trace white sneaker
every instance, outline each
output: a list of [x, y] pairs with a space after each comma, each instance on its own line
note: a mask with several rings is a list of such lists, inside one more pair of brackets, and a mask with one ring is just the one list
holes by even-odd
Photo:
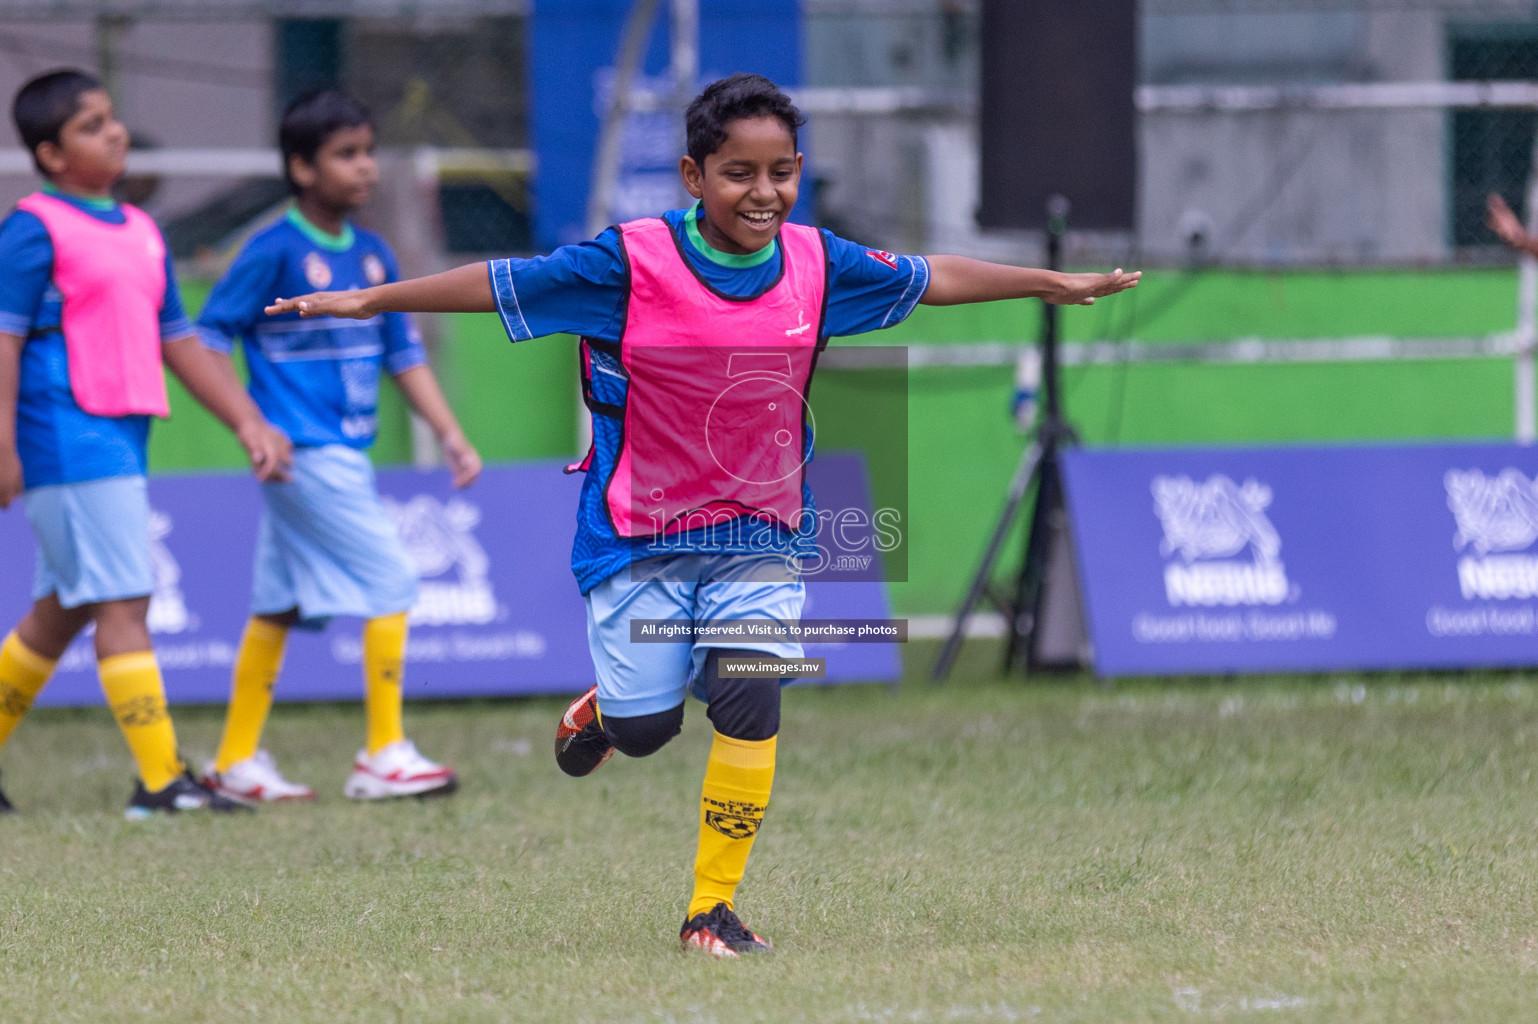
[[388, 745], [370, 757], [365, 750], [360, 750], [355, 760], [354, 769], [344, 786], [344, 796], [359, 800], [374, 800], [411, 796], [444, 795], [457, 790], [458, 780], [455, 772], [422, 756], [408, 738]]
[[315, 791], [310, 787], [287, 780], [279, 772], [271, 755], [266, 750], [258, 750], [252, 757], [237, 762], [224, 772], [218, 772], [212, 764], [208, 766], [206, 776], [207, 784], [223, 795], [246, 803], [307, 801], [315, 799]]

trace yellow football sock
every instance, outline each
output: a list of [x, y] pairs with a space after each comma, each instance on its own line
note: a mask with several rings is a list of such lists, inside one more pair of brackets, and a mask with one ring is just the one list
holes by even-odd
[[175, 735], [166, 702], [161, 674], [153, 652], [143, 651], [113, 656], [99, 660], [98, 669], [104, 694], [135, 759], [145, 788], [152, 792], [159, 791], [184, 772], [185, 767], [178, 755]]
[[31, 707], [33, 701], [54, 671], [57, 661], [45, 658], [28, 648], [13, 630], [0, 645], [0, 746], [4, 743]]
[[776, 738], [760, 741], [737, 740], [715, 733], [702, 790], [698, 848], [695, 866], [695, 888], [685, 919], [710, 911], [720, 901], [732, 908], [735, 889], [741, 879], [770, 795], [774, 771]]
[[215, 770], [222, 772], [255, 754], [272, 703], [274, 686], [282, 665], [288, 629], [258, 617], [252, 617], [247, 623], [233, 670], [232, 689], [223, 733], [216, 757]]
[[387, 745], [404, 738], [402, 719], [402, 680], [407, 631], [407, 614], [402, 613], [369, 619], [363, 628], [363, 662], [366, 688], [367, 750], [371, 756]]

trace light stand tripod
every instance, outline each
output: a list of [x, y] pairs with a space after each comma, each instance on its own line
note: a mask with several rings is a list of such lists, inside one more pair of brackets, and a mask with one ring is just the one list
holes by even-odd
[[[1058, 371], [1059, 307], [1044, 302], [1041, 337], [1042, 409], [1039, 421], [1009, 483], [1005, 505], [945, 645], [932, 671], [934, 683], [946, 679], [963, 642], [968, 622], [984, 596], [1003, 614], [1008, 628], [1003, 670], [1007, 673], [1019, 660], [1027, 671], [1079, 668], [1082, 643], [1049, 642], [1044, 625], [1049, 619], [1083, 629], [1076, 582], [1073, 578], [1059, 457], [1060, 448], [1077, 444], [1077, 436], [1062, 415]], [[1030, 517], [1023, 560], [1011, 594], [1001, 594], [991, 583], [996, 562], [1034, 482], [1037, 496]], [[1058, 270], [1069, 205], [1067, 198], [1054, 194], [1047, 203], [1046, 257], [1048, 269]]]

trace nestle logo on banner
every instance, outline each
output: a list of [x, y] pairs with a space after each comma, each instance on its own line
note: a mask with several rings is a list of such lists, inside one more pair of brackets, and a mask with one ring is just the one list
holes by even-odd
[[[461, 625], [484, 625], [497, 619], [498, 607], [489, 577], [489, 559], [473, 533], [482, 518], [478, 507], [458, 498], [444, 503], [429, 495], [418, 495], [403, 503], [382, 496], [383, 506], [394, 521], [405, 548], [415, 564], [420, 580], [417, 601], [410, 613], [411, 623], [424, 626]], [[456, 570], [453, 578], [434, 580]]]
[[[1166, 597], [1171, 606], [1203, 606], [1276, 605], [1297, 597], [1280, 559], [1281, 540], [1265, 513], [1273, 498], [1270, 487], [1248, 478], [1241, 487], [1225, 475], [1214, 474], [1201, 484], [1186, 476], [1154, 478], [1151, 487], [1156, 511], [1164, 530], [1161, 552], [1166, 559], [1177, 558], [1164, 567]], [[1250, 558], [1237, 558], [1248, 549]]]
[[153, 589], [147, 615], [147, 625], [150, 632], [158, 634], [176, 634], [184, 632], [195, 626], [180, 586], [181, 568], [165, 541], [172, 531], [172, 519], [167, 513], [151, 508], [148, 515], [150, 560], [153, 584]]
[[1458, 528], [1454, 538], [1454, 549], [1472, 551], [1458, 560], [1457, 569], [1463, 599], [1513, 599], [1538, 597], [1538, 555], [1507, 553], [1527, 550], [1538, 538], [1538, 485], [1517, 469], [1508, 468], [1491, 478], [1479, 470], [1449, 470], [1444, 477], [1448, 503]]

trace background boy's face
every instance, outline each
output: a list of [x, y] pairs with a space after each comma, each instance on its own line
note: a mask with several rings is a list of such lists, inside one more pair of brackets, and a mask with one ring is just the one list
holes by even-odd
[[727, 125], [727, 137], [718, 150], [706, 156], [703, 169], [685, 155], [679, 167], [690, 195], [703, 200], [706, 223], [700, 225], [705, 240], [722, 251], [741, 254], [759, 251], [773, 240], [797, 200], [802, 161], [790, 132], [776, 116], [734, 120]]
[[353, 210], [366, 203], [380, 174], [374, 154], [375, 136], [372, 126], [362, 125], [335, 130], [316, 151], [313, 164], [295, 156], [290, 163], [290, 174], [307, 198], [335, 210]]
[[61, 126], [59, 143], [45, 142], [38, 146], [37, 157], [51, 181], [63, 188], [104, 193], [123, 174], [129, 142], [129, 131], [115, 118], [110, 97], [105, 90], [95, 89], [81, 94], [76, 112]]

